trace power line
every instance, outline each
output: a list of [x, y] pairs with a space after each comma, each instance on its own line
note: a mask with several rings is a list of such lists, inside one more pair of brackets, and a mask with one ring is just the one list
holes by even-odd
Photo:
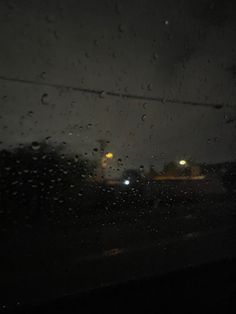
[[211, 107], [215, 109], [220, 109], [224, 107], [231, 107], [233, 106], [228, 104], [222, 103], [214, 103], [198, 102], [186, 100], [173, 99], [161, 97], [147, 96], [131, 94], [114, 92], [94, 89], [79, 87], [68, 85], [54, 83], [44, 82], [40, 82], [32, 80], [23, 79], [6, 77], [7, 76], [0, 76], [0, 80], [4, 81], [15, 82], [25, 84], [30, 84], [34, 85], [50, 87], [58, 89], [66, 89], [74, 91], [93, 94], [100, 95], [101, 97], [108, 96], [115, 97], [132, 99], [148, 101], [155, 101], [164, 103], [177, 104], [181, 104], [194, 106], [198, 106]]

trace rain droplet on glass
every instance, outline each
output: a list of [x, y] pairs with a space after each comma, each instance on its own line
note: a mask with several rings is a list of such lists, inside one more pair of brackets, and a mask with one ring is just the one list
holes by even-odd
[[144, 122], [146, 118], [146, 114], [143, 114], [141, 118], [142, 121]]
[[32, 146], [31, 144], [33, 150], [38, 150], [40, 148], [40, 144], [37, 142], [36, 141], [32, 142]]

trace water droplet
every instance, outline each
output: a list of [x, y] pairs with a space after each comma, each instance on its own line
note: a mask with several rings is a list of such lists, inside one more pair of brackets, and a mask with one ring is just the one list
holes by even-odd
[[105, 98], [106, 94], [106, 92], [104, 91], [102, 91], [99, 96], [101, 97], [99, 98]]
[[156, 59], [154, 60], [158, 59], [159, 55], [155, 52], [153, 55], [153, 59]]
[[49, 94], [46, 93], [42, 94], [41, 99], [41, 103], [44, 105], [48, 105], [48, 95]]
[[147, 114], [143, 114], [141, 118], [142, 121], [144, 122], [147, 116], [145, 115]]
[[165, 20], [165, 25], [169, 25], [169, 21], [167, 20]]
[[31, 144], [33, 150], [38, 150], [40, 148], [40, 144], [37, 142], [36, 141], [32, 142], [32, 146]]
[[119, 32], [123, 33], [125, 30], [124, 26], [123, 26], [121, 23], [118, 27]]
[[41, 72], [39, 76], [41, 78], [39, 79], [45, 80], [46, 76], [46, 72], [44, 71], [42, 72]]
[[59, 38], [58, 32], [55, 30], [54, 29], [53, 34], [54, 38], [57, 39]]

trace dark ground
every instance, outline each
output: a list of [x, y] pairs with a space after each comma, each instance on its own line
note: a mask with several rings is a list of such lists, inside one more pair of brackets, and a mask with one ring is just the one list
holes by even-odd
[[192, 265], [199, 265], [224, 259], [235, 257], [236, 239], [235, 225], [236, 221], [234, 199], [225, 196], [218, 199], [216, 197], [193, 202], [177, 202], [144, 207], [141, 203], [135, 206], [127, 202], [122, 209], [121, 204], [113, 204], [108, 211], [98, 207], [98, 212], [90, 211], [76, 219], [68, 219], [63, 222], [56, 223], [44, 218], [40, 224], [17, 224], [8, 228], [3, 228], [1, 238], [1, 305], [3, 309], [26, 304], [37, 304], [44, 301], [86, 290], [134, 279], [144, 278], [188, 267]]

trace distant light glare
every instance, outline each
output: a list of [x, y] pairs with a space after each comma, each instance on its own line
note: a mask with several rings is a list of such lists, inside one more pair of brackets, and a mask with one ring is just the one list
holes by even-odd
[[113, 157], [113, 153], [109, 152], [108, 153], [107, 152], [105, 156], [107, 157], [105, 158], [112, 159]]
[[130, 183], [130, 181], [129, 180], [125, 180], [124, 183], [125, 185], [129, 185]]
[[186, 160], [180, 160], [179, 163], [181, 166], [186, 165], [187, 161], [186, 163]]

